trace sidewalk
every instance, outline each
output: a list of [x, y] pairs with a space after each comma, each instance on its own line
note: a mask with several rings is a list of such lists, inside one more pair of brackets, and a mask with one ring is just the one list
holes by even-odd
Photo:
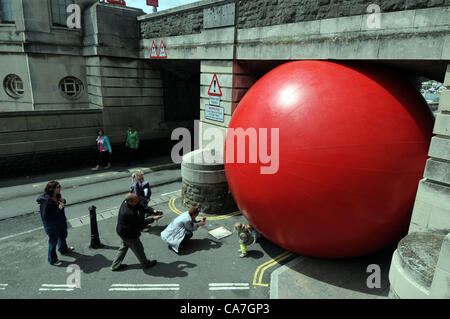
[[9, 200], [16, 198], [41, 194], [49, 180], [56, 180], [68, 188], [76, 186], [82, 186], [107, 181], [118, 179], [131, 176], [131, 172], [141, 169], [145, 173], [157, 171], [164, 169], [179, 168], [180, 164], [173, 163], [169, 155], [149, 159], [142, 164], [134, 165], [127, 167], [123, 165], [118, 165], [108, 169], [101, 168], [99, 171], [94, 171], [90, 168], [82, 168], [75, 170], [51, 173], [43, 175], [25, 176], [16, 178], [0, 179], [0, 201]]
[[[367, 256], [348, 259], [323, 259], [304, 256], [299, 256], [276, 270], [271, 274], [270, 293], [270, 299], [388, 299], [389, 287], [390, 287], [388, 275], [393, 251], [395, 247], [389, 247], [381, 251]], [[380, 268], [380, 287], [369, 288], [367, 284], [368, 279], [374, 271], [367, 271], [369, 265], [378, 265]]]

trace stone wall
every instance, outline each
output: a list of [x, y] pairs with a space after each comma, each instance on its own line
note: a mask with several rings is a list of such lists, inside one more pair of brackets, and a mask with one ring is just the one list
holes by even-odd
[[375, 3], [379, 5], [382, 13], [444, 6], [450, 5], [450, 0], [389, 0], [385, 1], [349, 0], [319, 0], [315, 1], [307, 0], [268, 0], [248, 1], [240, 0], [238, 6], [238, 28], [242, 29], [291, 23], [349, 16], [366, 14], [368, 6], [372, 3]]
[[227, 182], [215, 184], [202, 184], [192, 183], [183, 179], [182, 192], [183, 205], [188, 208], [191, 206], [195, 206], [200, 207], [201, 211], [205, 213], [213, 213], [217, 214], [233, 212], [238, 210], [230, 191]]
[[[256, 0], [250, 1], [246, 0], [210, 1], [201, 1], [195, 6], [181, 7], [175, 10], [166, 10], [156, 14], [150, 14], [140, 18], [141, 24], [141, 38], [145, 39], [192, 34], [200, 33], [205, 28], [203, 18], [204, 9], [223, 5], [229, 3], [236, 3], [237, 25], [239, 29], [243, 29], [325, 19], [367, 14], [368, 7], [372, 2], [365, 0]], [[387, 0], [377, 3], [380, 7], [381, 13], [437, 7], [450, 6], [450, 0]]]

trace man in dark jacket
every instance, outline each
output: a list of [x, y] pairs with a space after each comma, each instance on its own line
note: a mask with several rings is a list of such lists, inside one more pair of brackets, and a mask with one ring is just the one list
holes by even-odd
[[143, 267], [144, 268], [148, 268], [156, 264], [156, 260], [151, 261], [147, 259], [144, 250], [144, 248], [139, 238], [141, 234], [142, 229], [155, 220], [162, 218], [162, 216], [154, 216], [145, 220], [144, 207], [139, 202], [139, 197], [135, 194], [129, 193], [119, 209], [118, 222], [116, 229], [117, 233], [122, 239], [122, 244], [119, 250], [116, 258], [113, 262], [111, 269], [114, 271], [122, 270], [127, 267], [125, 264], [121, 264], [129, 248], [133, 251], [136, 256]]

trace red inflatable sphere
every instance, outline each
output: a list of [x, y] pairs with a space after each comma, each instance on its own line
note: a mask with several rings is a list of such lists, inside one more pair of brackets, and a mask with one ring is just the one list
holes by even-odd
[[[309, 256], [336, 258], [360, 256], [376, 251], [400, 239], [406, 234], [419, 181], [422, 177], [432, 134], [433, 117], [421, 95], [405, 80], [388, 69], [379, 67], [318, 61], [297, 61], [283, 64], [262, 77], [243, 97], [231, 119], [225, 146], [225, 172], [233, 197], [246, 218], [267, 238], [285, 249]], [[245, 164], [237, 161], [240, 153], [238, 128], [247, 135], [245, 146]], [[268, 151], [256, 145], [267, 137]]]

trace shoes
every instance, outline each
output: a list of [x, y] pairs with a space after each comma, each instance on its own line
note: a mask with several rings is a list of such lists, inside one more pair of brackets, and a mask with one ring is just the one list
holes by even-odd
[[248, 255], [246, 254], [241, 253], [239, 256], [241, 258], [245, 257]]
[[108, 169], [112, 167], [113, 166], [109, 165], [104, 168], [107, 169]]
[[112, 271], [121, 271], [127, 268], [128, 266], [126, 264], [123, 264], [119, 265], [116, 269], [112, 269]]
[[93, 168], [90, 170], [97, 171], [101, 168], [97, 167], [94, 167], [96, 168]]
[[179, 253], [177, 252], [169, 245], [168, 244], [168, 249], [171, 250], [177, 254]]
[[149, 268], [155, 265], [157, 262], [156, 260], [150, 261], [150, 260], [142, 267], [145, 269]]
[[71, 253], [76, 249], [72, 246], [69, 246], [66, 251], [62, 252], [60, 251], [61, 254], [66, 255]]
[[51, 263], [50, 262], [51, 265], [56, 266], [61, 266], [62, 264], [63, 263], [59, 260], [55, 261], [57, 262]]

